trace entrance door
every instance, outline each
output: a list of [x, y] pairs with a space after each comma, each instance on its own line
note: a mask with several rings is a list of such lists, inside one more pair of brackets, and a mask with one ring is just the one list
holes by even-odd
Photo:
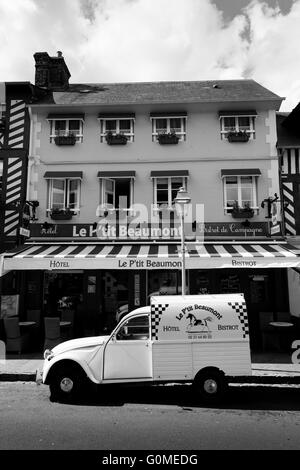
[[130, 380], [141, 379], [148, 379], [152, 378], [152, 347], [150, 339], [150, 322], [149, 315], [140, 315], [132, 318], [123, 323], [115, 334], [108, 343], [104, 352], [104, 380], [109, 380], [126, 379]]

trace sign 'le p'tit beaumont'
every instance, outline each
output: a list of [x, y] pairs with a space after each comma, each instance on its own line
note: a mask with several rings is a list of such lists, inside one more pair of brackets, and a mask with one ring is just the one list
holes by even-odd
[[[85, 239], [114, 240], [119, 239], [147, 240], [156, 239], [163, 240], [180, 239], [181, 235], [181, 230], [180, 225], [175, 223], [141, 224], [96, 224], [98, 223], [84, 224], [60, 223], [45, 222], [47, 223], [34, 223], [30, 224], [30, 236], [32, 239], [51, 238], [70, 239], [74, 240]], [[193, 224], [187, 223], [184, 228], [186, 237], [199, 239], [232, 238], [254, 238], [265, 237], [269, 235], [268, 222], [251, 222], [250, 226], [244, 226], [241, 222], [233, 223], [226, 223], [208, 222], [200, 224]]]

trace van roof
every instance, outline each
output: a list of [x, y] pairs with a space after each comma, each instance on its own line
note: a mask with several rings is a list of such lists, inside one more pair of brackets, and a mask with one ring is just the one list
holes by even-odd
[[156, 302], [158, 298], [161, 302], [163, 299], [163, 303], [173, 303], [180, 302], [180, 303], [196, 301], [220, 301], [226, 302], [231, 301], [239, 302], [244, 301], [244, 293], [235, 293], [233, 294], [226, 294], [194, 295], [165, 295], [161, 296], [157, 295], [151, 297], [151, 302]]

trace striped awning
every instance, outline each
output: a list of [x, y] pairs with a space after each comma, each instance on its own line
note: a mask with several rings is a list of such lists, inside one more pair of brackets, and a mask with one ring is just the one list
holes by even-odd
[[[87, 244], [31, 244], [25, 245], [16, 252], [11, 252], [3, 254], [3, 273], [13, 270], [59, 270], [82, 269], [181, 269], [181, 260], [180, 245], [156, 243], [148, 244], [141, 243], [127, 244], [122, 243], [107, 244], [103, 243]], [[258, 244], [252, 243], [238, 244], [224, 243], [207, 244], [187, 243], [186, 260], [186, 269], [244, 268], [291, 268], [300, 267], [300, 250], [288, 244], [262, 243]]]

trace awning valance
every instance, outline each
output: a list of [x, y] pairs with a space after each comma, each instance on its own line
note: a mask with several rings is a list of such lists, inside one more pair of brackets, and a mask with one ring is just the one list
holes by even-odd
[[47, 179], [65, 179], [69, 178], [76, 179], [82, 179], [83, 177], [83, 172], [79, 171], [47, 171], [46, 173], [45, 171], [44, 178]]
[[134, 119], [135, 117], [135, 113], [99, 113], [98, 115], [98, 119]]
[[261, 173], [260, 169], [256, 168], [252, 169], [221, 169], [221, 176], [222, 178], [228, 176], [259, 176], [262, 174]]
[[47, 120], [84, 120], [85, 118], [85, 114], [83, 113], [51, 113], [47, 115]]
[[[141, 243], [114, 243], [108, 244], [102, 243], [86, 244], [75, 243], [71, 244], [29, 244], [14, 252], [4, 253], [3, 258], [3, 273], [13, 270], [58, 270], [91, 269], [181, 269], [181, 262], [180, 244], [156, 243], [149, 244]], [[264, 243], [240, 243], [206, 244], [187, 243], [186, 262], [186, 269], [211, 269], [234, 268], [300, 268], [300, 250], [288, 244]]]
[[245, 117], [253, 117], [257, 116], [257, 112], [254, 110], [225, 110], [223, 111], [219, 111], [219, 117], [232, 117], [236, 116]]
[[99, 171], [97, 175], [98, 178], [135, 178], [136, 172], [134, 171]]
[[157, 171], [151, 171], [151, 178], [164, 177], [188, 177], [189, 175], [189, 171], [187, 170], [161, 170]]
[[187, 112], [185, 111], [174, 111], [172, 112], [151, 112], [150, 115], [150, 119], [157, 118], [174, 118], [179, 117], [177, 118], [187, 117]]

